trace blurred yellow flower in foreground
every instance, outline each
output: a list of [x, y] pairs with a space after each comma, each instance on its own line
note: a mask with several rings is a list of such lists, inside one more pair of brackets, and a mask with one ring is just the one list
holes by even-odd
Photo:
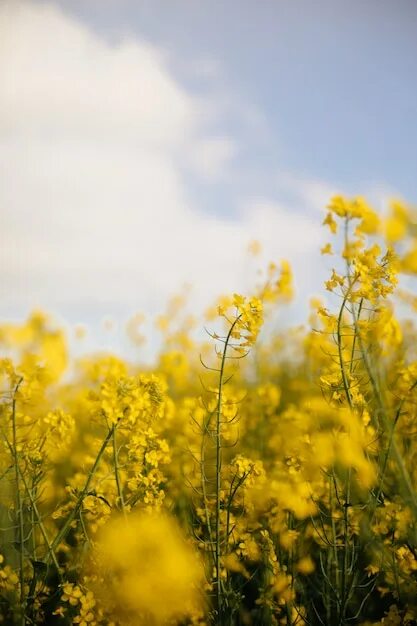
[[198, 557], [184, 539], [175, 521], [167, 516], [144, 513], [133, 513], [126, 519], [122, 517], [113, 519], [103, 528], [96, 545], [93, 558], [97, 560], [102, 579], [97, 581], [96, 594], [114, 617], [124, 624], [135, 624], [160, 625], [182, 619], [198, 610], [201, 605], [201, 597], [198, 590], [203, 578], [203, 569]]

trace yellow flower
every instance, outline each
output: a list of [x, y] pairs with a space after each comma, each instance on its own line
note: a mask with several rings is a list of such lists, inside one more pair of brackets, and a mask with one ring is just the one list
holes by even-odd
[[333, 216], [329, 211], [323, 221], [323, 225], [328, 225], [331, 233], [334, 234], [337, 232], [337, 224]]
[[302, 558], [301, 558], [296, 565], [297, 570], [302, 574], [306, 575], [310, 574], [315, 571], [315, 566], [313, 561], [310, 556], [306, 556]]
[[321, 254], [323, 255], [327, 254], [332, 255], [333, 253], [332, 247], [330, 243], [326, 243], [321, 249]]
[[257, 256], [261, 253], [262, 249], [260, 242], [256, 240], [252, 240], [249, 244], [248, 247], [248, 251], [251, 255], [256, 256]]
[[169, 620], [185, 618], [190, 612], [200, 606], [199, 587], [202, 583], [203, 570], [198, 558], [184, 540], [175, 522], [171, 519], [161, 514], [157, 516], [144, 513], [135, 513], [126, 518], [116, 518], [105, 525], [100, 534], [95, 553], [99, 570], [104, 575], [104, 582], [97, 587], [97, 594], [105, 605], [109, 605], [117, 619], [125, 615], [131, 619], [136, 618], [136, 624], [164, 624]]

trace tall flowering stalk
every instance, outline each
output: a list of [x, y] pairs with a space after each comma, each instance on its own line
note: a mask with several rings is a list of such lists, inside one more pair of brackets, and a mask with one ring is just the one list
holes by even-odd
[[[231, 299], [218, 306], [218, 313], [225, 323], [227, 330], [223, 336], [212, 332], [211, 337], [223, 347], [216, 352], [220, 365], [209, 369], [217, 375], [217, 385], [209, 390], [210, 399], [206, 407], [208, 416], [203, 418], [203, 423], [201, 428], [202, 442], [200, 462], [201, 482], [201, 490], [208, 534], [209, 549], [214, 566], [215, 605], [214, 623], [223, 623], [227, 613], [231, 614], [230, 598], [222, 576], [229, 538], [229, 525], [222, 520], [222, 512], [226, 507], [228, 520], [230, 520], [230, 508], [238, 487], [242, 485], [244, 478], [238, 485], [226, 504], [224, 495], [225, 479], [223, 468], [224, 430], [236, 421], [237, 413], [224, 401], [225, 389], [233, 374], [226, 372], [228, 364], [247, 355], [250, 348], [255, 342], [262, 324], [262, 302], [256, 297], [248, 298], [235, 294]], [[214, 465], [214, 490], [211, 488], [208, 463], [209, 447], [214, 447], [215, 458]], [[210, 498], [214, 500], [214, 519], [210, 512]], [[207, 437], [211, 443], [208, 447]]]

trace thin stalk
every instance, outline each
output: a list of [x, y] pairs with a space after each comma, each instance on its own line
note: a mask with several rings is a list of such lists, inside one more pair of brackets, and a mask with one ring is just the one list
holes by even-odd
[[126, 515], [124, 498], [123, 493], [123, 489], [121, 484], [119, 466], [117, 444], [117, 439], [116, 435], [117, 429], [113, 428], [112, 438], [113, 456], [113, 461], [115, 477], [119, 503], [120, 503], [120, 507], [124, 515]]
[[203, 501], [207, 528], [209, 537], [210, 549], [213, 560], [213, 564], [215, 568], [216, 562], [216, 558], [214, 548], [214, 544], [211, 525], [210, 516], [208, 505], [206, 485], [205, 462], [205, 448], [206, 424], [203, 424], [202, 437], [200, 455], [201, 457], [200, 462], [201, 490], [202, 488]]
[[339, 589], [339, 567], [337, 545], [337, 535], [335, 521], [333, 511], [334, 511], [332, 490], [333, 486], [333, 482], [335, 478], [334, 474], [333, 477], [329, 477], [330, 501], [331, 524], [333, 541], [333, 547], [335, 566], [335, 574], [336, 588]]
[[[386, 407], [379, 385], [373, 372], [369, 360], [368, 355], [365, 349], [360, 331], [358, 327], [358, 316], [353, 305], [352, 310], [352, 315], [354, 324], [355, 336], [355, 341], [357, 336], [357, 338], [364, 365], [370, 381], [379, 410], [383, 420], [383, 426], [388, 431], [390, 430]], [[385, 463], [387, 462], [389, 453], [392, 449], [395, 460], [401, 475], [402, 480], [409, 493], [414, 514], [417, 515], [417, 499], [411, 479], [397, 444], [394, 431], [399, 416], [398, 414], [390, 433], [389, 443]], [[347, 270], [349, 286], [349, 292], [352, 286], [350, 270], [350, 263], [347, 258]], [[345, 246], [347, 246], [348, 240], [348, 220], [346, 220], [345, 227]], [[359, 315], [362, 307], [363, 300], [362, 298], [359, 309]], [[345, 300], [342, 306], [343, 308]]]
[[[25, 489], [30, 501], [32, 510], [46, 545], [51, 556], [53, 562], [57, 570], [57, 575], [61, 578], [58, 561], [56, 556], [53, 550], [50, 542], [44, 525], [39, 511], [36, 504], [36, 501], [26, 481], [24, 474], [22, 470], [19, 465], [18, 470]], [[13, 454], [13, 449], [12, 445], [4, 431], [2, 429], [2, 434], [8, 448]], [[35, 561], [36, 559], [36, 553], [35, 556]]]
[[[395, 419], [390, 436], [389, 452], [392, 448], [393, 455], [398, 468], [400, 472], [403, 485], [405, 485], [410, 497], [410, 501], [414, 515], [417, 515], [417, 501], [414, 487], [395, 438], [395, 426], [399, 419]], [[362, 339], [361, 335], [358, 331], [358, 341], [366, 371], [370, 381], [379, 411], [383, 421], [384, 428], [389, 432], [390, 426], [387, 416], [387, 412], [384, 400], [377, 381], [374, 376]], [[355, 330], [358, 324], [354, 318]]]
[[[350, 368], [350, 374], [352, 374], [353, 368], [355, 350], [356, 348], [357, 334], [358, 333], [354, 332], [352, 343], [351, 359]], [[361, 298], [358, 309], [358, 313], [356, 314], [355, 314], [354, 309], [354, 305], [352, 302], [352, 315], [357, 324], [359, 320], [362, 310], [363, 302], [363, 298]]]
[[[294, 549], [292, 544], [289, 551], [288, 567], [287, 571], [291, 578], [291, 583], [290, 587], [292, 592], [294, 589]], [[286, 602], [287, 622], [289, 626], [293, 625], [292, 613], [293, 605], [293, 601], [291, 600]], [[291, 512], [288, 512], [287, 526], [289, 530], [293, 530], [293, 516]]]
[[345, 622], [345, 617], [349, 595], [347, 583], [348, 560], [349, 554], [348, 550], [349, 542], [349, 531], [348, 508], [350, 504], [351, 470], [349, 468], [346, 484], [343, 521], [343, 554], [341, 578], [341, 602], [339, 618], [339, 624], [342, 626]]
[[337, 341], [339, 361], [340, 366], [342, 375], [342, 380], [345, 393], [349, 406], [352, 411], [353, 405], [351, 396], [350, 392], [349, 383], [346, 372], [345, 367], [343, 356], [343, 346], [341, 332], [341, 327], [344, 309], [348, 298], [350, 294], [350, 287], [344, 297], [342, 303], [339, 313], [337, 323]]
[[[406, 397], [403, 397], [396, 412], [396, 414], [391, 427], [387, 449], [384, 458], [382, 469], [380, 472], [377, 490], [376, 495], [374, 498], [374, 504], [371, 510], [371, 514], [369, 523], [371, 524], [374, 518], [380, 497], [382, 492], [385, 475], [392, 446], [395, 428], [401, 415], [401, 412], [406, 399]], [[417, 381], [415, 381], [409, 390], [409, 394], [414, 390], [417, 385]]]
[[37, 523], [39, 527], [44, 540], [48, 550], [48, 554], [51, 554], [51, 559], [55, 566], [57, 571], [57, 575], [61, 578], [58, 561], [55, 553], [49, 540], [44, 524], [43, 524], [41, 516], [37, 507], [36, 502], [26, 483], [24, 475], [20, 469], [21, 477], [28, 494], [31, 504], [32, 509], [36, 517]]
[[[347, 589], [347, 576], [349, 552], [349, 544], [350, 540], [349, 533], [348, 507], [350, 506], [351, 476], [351, 468], [349, 468], [345, 486], [345, 496], [343, 520], [343, 552], [341, 578], [340, 596], [341, 600], [340, 604], [339, 621], [340, 626], [344, 624], [349, 595]], [[338, 317], [337, 330], [337, 335], [339, 362], [342, 374], [343, 384], [345, 393], [350, 409], [353, 410], [353, 403], [350, 391], [350, 384], [347, 377], [343, 355], [343, 349], [341, 333], [341, 325], [344, 309], [348, 298], [351, 294], [354, 282], [351, 275], [351, 265], [348, 256], [346, 259], [346, 272], [348, 283], [348, 288], [343, 300]], [[349, 219], [346, 219], [344, 232], [345, 246], [347, 252], [349, 241]], [[352, 353], [350, 365], [350, 374], [352, 371], [352, 367], [356, 338], [355, 332], [352, 344]], [[352, 309], [354, 310], [355, 303], [352, 301]], [[359, 309], [359, 314], [362, 306], [362, 302]]]
[[[31, 507], [31, 516], [32, 538], [32, 556], [35, 561], [37, 560], [37, 543], [36, 532], [34, 531], [36, 523], [35, 520], [35, 512], [32, 505]], [[31, 501], [35, 499], [31, 491], [30, 495], [30, 499]]]
[[12, 451], [14, 467], [16, 488], [16, 514], [18, 517], [19, 539], [19, 570], [20, 592], [20, 606], [22, 613], [20, 618], [22, 626], [25, 626], [25, 600], [24, 577], [24, 544], [24, 524], [22, 506], [22, 501], [20, 487], [20, 470], [17, 446], [16, 402], [16, 395], [23, 380], [21, 377], [14, 389], [12, 404]]
[[[68, 515], [64, 524], [53, 541], [51, 547], [53, 553], [66, 536], [70, 529], [73, 520], [77, 517], [82, 505], [83, 501], [86, 496], [99, 464], [104, 453], [113, 435], [113, 432], [117, 425], [113, 425], [109, 430], [103, 442], [92, 467], [87, 477], [86, 483], [80, 494], [73, 510]], [[49, 556], [48, 554], [47, 561]]]
[[218, 617], [220, 623], [222, 618], [222, 605], [220, 577], [221, 571], [221, 547], [220, 524], [220, 511], [221, 471], [222, 467], [221, 446], [221, 429], [222, 397], [224, 373], [228, 347], [231, 336], [236, 324], [241, 316], [238, 316], [231, 325], [224, 344], [219, 375], [218, 400], [216, 410], [216, 505], [215, 552], [216, 593]]

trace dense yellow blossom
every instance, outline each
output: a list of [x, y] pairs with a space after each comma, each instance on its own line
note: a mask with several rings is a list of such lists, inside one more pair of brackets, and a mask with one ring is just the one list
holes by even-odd
[[[294, 297], [292, 269], [286, 261], [270, 264], [250, 293], [221, 296], [207, 311], [208, 337], [198, 340], [196, 319], [187, 312], [185, 291], [172, 298], [157, 322], [163, 343], [153, 365], [145, 367], [109, 353], [70, 359], [65, 334], [47, 315], [35, 311], [26, 322], [0, 324], [0, 623], [17, 626], [41, 624], [95, 626], [267, 626], [416, 624], [417, 616], [417, 329], [413, 319], [404, 319], [403, 303], [417, 310], [412, 278], [417, 272], [417, 210], [395, 199], [380, 215], [362, 197], [348, 198], [338, 195], [330, 200], [323, 221], [331, 241], [323, 244], [320, 253], [331, 255], [322, 298], [314, 297], [307, 325], [271, 331], [275, 311]], [[128, 324], [127, 333], [136, 346], [142, 343], [143, 316], [135, 315]], [[252, 243], [253, 256], [261, 248]]]
[[131, 516], [110, 521], [103, 529], [95, 546], [92, 558], [99, 573], [99, 579], [96, 583], [97, 593], [107, 610], [117, 619], [123, 618], [123, 624], [166, 624], [169, 620], [182, 618], [200, 608], [202, 599], [199, 592], [199, 587], [202, 581], [203, 572], [199, 557], [184, 540], [175, 522], [166, 516], [146, 514], [136, 514]]

